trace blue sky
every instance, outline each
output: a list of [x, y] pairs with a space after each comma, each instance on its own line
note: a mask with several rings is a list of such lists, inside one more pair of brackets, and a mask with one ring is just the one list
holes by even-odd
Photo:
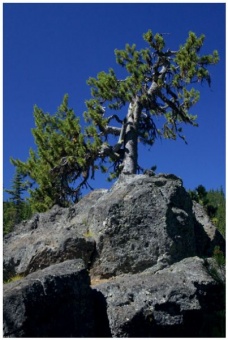
[[[35, 148], [31, 131], [34, 126], [33, 109], [35, 103], [46, 112], [54, 113], [60, 104], [65, 93], [70, 94], [69, 105], [74, 108], [76, 114], [81, 116], [85, 109], [84, 101], [90, 98], [90, 89], [85, 81], [91, 76], [95, 77], [102, 70], [107, 71], [112, 66], [118, 73], [119, 66], [115, 63], [114, 49], [123, 49], [126, 43], [135, 43], [139, 49], [145, 46], [142, 36], [149, 28], [154, 32], [166, 32], [171, 34], [165, 36], [167, 48], [174, 50], [184, 43], [190, 30], [199, 35], [203, 33], [206, 37], [202, 53], [210, 53], [215, 49], [219, 50], [220, 62], [215, 66], [210, 67], [212, 82], [211, 89], [205, 84], [200, 87], [201, 99], [191, 112], [198, 115], [199, 128], [183, 126], [188, 143], [186, 146], [182, 140], [174, 141], [157, 141], [150, 151], [140, 145], [140, 165], [147, 167], [157, 164], [157, 172], [173, 173], [182, 178], [186, 189], [193, 189], [201, 183], [208, 189], [216, 189], [222, 186], [225, 190], [225, 3], [210, 3], [206, 4], [188, 3], [77, 3], [62, 4], [34, 3], [4, 3], [3, 8], [3, 181], [4, 188], [10, 188], [15, 169], [9, 161], [9, 157], [18, 158], [24, 161], [27, 159], [30, 147]], [[104, 175], [98, 175], [96, 179], [90, 183], [95, 188], [110, 187]]]

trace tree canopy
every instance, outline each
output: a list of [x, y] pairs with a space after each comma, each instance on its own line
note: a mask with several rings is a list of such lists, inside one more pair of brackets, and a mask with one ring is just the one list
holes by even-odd
[[36, 185], [30, 189], [31, 201], [36, 210], [43, 211], [55, 204], [66, 206], [78, 200], [81, 190], [85, 186], [89, 186], [88, 179], [94, 176], [96, 170], [109, 173], [109, 179], [115, 178], [121, 174], [135, 174], [143, 169], [138, 163], [138, 142], [152, 146], [157, 138], [175, 139], [179, 137], [186, 141], [182, 129], [183, 124], [197, 125], [196, 116], [191, 114], [191, 107], [195, 105], [199, 99], [199, 91], [195, 88], [197, 83], [207, 82], [210, 87], [211, 79], [208, 67], [220, 61], [217, 50], [206, 56], [200, 53], [205, 39], [204, 35], [197, 37], [193, 32], [189, 32], [186, 42], [176, 51], [166, 48], [163, 34], [153, 34], [150, 29], [143, 37], [146, 45], [144, 49], [138, 50], [135, 44], [131, 45], [127, 43], [124, 50], [115, 50], [116, 62], [122, 67], [127, 75], [120, 80], [112, 68], [107, 72], [102, 71], [94, 78], [89, 78], [88, 84], [91, 88], [91, 98], [86, 101], [86, 110], [84, 114], [86, 125], [83, 130], [73, 110], [68, 107], [68, 95], [64, 96], [63, 102], [55, 115], [51, 115], [35, 106], [34, 115], [36, 127], [32, 130], [37, 148], [34, 152], [31, 148], [29, 157], [26, 163], [12, 158], [12, 163], [18, 167], [23, 174], [28, 176]]
[[94, 174], [94, 160], [98, 147], [95, 140], [91, 142], [88, 138], [85, 143], [85, 137], [82, 132], [78, 117], [76, 117], [74, 111], [68, 107], [68, 95], [65, 95], [62, 103], [55, 114], [44, 113], [41, 109], [36, 106], [34, 108], [34, 115], [36, 127], [31, 130], [34, 137], [37, 148], [37, 150], [30, 149], [29, 157], [26, 163], [18, 160], [11, 159], [12, 163], [19, 167], [22, 174], [29, 177], [30, 181], [30, 200], [34, 211], [44, 211], [55, 204], [62, 206], [68, 206], [70, 202], [76, 202], [80, 195], [80, 188], [89, 185], [87, 181], [90, 173], [90, 168], [92, 168], [92, 178]]

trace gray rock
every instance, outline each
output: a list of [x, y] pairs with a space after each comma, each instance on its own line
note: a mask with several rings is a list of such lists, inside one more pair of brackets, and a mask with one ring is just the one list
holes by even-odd
[[212, 256], [215, 246], [219, 246], [221, 251], [225, 254], [225, 241], [223, 237], [218, 230], [212, 223], [203, 206], [193, 200], [193, 211], [195, 218], [195, 226], [196, 242], [197, 252], [199, 256]]
[[[152, 175], [148, 173], [143, 175], [135, 175], [121, 176], [110, 190], [97, 190], [92, 192], [70, 208], [61, 208], [55, 205], [49, 212], [37, 214], [29, 221], [25, 221], [16, 226], [13, 232], [4, 237], [3, 249], [4, 253], [4, 279], [6, 280], [17, 274], [22, 274], [27, 277], [17, 282], [6, 284], [4, 288], [4, 331], [6, 337], [131, 337], [214, 336], [224, 310], [224, 268], [214, 269], [215, 264], [213, 259], [203, 260], [199, 258], [211, 257], [215, 246], [219, 245], [221, 250], [225, 251], [225, 240], [213, 225], [202, 207], [192, 201], [182, 184], [182, 180], [174, 175], [166, 174]], [[108, 282], [96, 286], [91, 297], [88, 274], [85, 268], [97, 279], [106, 279]]]
[[192, 212], [192, 202], [188, 194], [183, 187], [180, 179], [173, 175], [160, 174], [152, 177], [145, 175], [136, 175], [124, 176], [119, 179], [109, 192], [100, 197], [95, 205], [91, 207], [90, 214], [91, 218], [89, 227], [96, 242], [96, 248], [97, 254], [92, 265], [91, 270], [92, 275], [99, 275], [103, 277], [109, 277], [123, 273], [135, 273], [140, 272], [152, 266], [155, 266], [159, 269], [178, 261], [186, 257], [192, 256], [196, 255], [196, 250], [194, 224], [194, 220]]
[[87, 265], [95, 248], [95, 243], [93, 239], [87, 235], [87, 227], [88, 213], [89, 209], [100, 196], [107, 191], [101, 190], [92, 192], [76, 205], [70, 208], [62, 208], [55, 206], [49, 211], [45, 213], [36, 214], [31, 220], [22, 222], [14, 228], [13, 232], [5, 236], [3, 248], [4, 256], [4, 281], [17, 274], [28, 274], [37, 270], [45, 268], [53, 264], [62, 262], [68, 259], [82, 258]]
[[39, 269], [45, 268], [52, 264], [62, 262], [68, 259], [82, 258], [93, 276], [109, 277], [126, 273], [137, 273], [153, 266], [155, 271], [188, 257], [197, 255], [202, 256], [211, 256], [215, 245], [221, 245], [221, 249], [225, 249], [223, 238], [212, 224], [208, 228], [209, 220], [205, 212], [197, 205], [192, 206], [192, 200], [184, 188], [181, 179], [171, 174], [159, 174], [154, 176], [144, 175], [135, 175], [121, 176], [110, 190], [97, 190], [92, 192], [70, 208], [62, 208], [55, 206], [48, 212], [35, 215], [30, 221], [23, 222], [15, 227], [14, 231], [4, 238], [4, 281], [18, 273], [26, 275]]
[[[224, 296], [225, 292], [221, 285], [210, 276], [202, 259], [196, 257], [185, 259], [153, 274], [148, 271], [143, 273], [130, 275], [126, 274], [107, 282], [94, 287], [95, 311], [97, 315], [103, 315], [104, 324], [106, 325], [105, 332], [99, 334], [99, 336], [126, 337], [204, 337], [216, 336], [216, 332], [220, 331], [219, 324], [221, 321], [220, 315], [224, 309], [224, 305], [225, 301]], [[101, 320], [98, 320], [101, 326]], [[105, 308], [107, 311], [105, 316]]]
[[91, 337], [94, 333], [93, 312], [91, 306], [91, 297], [90, 280], [82, 260], [69, 260], [59, 264], [53, 265], [48, 268], [38, 271], [27, 276], [26, 278], [4, 285], [3, 304], [3, 311], [4, 337]]

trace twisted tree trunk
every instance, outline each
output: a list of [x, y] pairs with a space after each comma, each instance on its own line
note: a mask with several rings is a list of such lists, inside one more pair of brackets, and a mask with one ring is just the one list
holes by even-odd
[[139, 119], [141, 112], [141, 106], [137, 97], [134, 102], [129, 105], [128, 111], [126, 119], [126, 127], [124, 139], [124, 151], [123, 168], [122, 173], [125, 174], [134, 174], [137, 172], [138, 158], [138, 125]]

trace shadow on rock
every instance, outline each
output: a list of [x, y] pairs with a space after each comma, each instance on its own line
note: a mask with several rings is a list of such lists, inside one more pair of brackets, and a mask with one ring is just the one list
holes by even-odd
[[100, 337], [98, 338], [108, 337], [112, 337], [110, 329], [108, 317], [107, 312], [107, 303], [105, 298], [103, 294], [95, 289], [92, 290], [92, 295], [94, 307], [94, 320], [95, 328], [94, 337]]

